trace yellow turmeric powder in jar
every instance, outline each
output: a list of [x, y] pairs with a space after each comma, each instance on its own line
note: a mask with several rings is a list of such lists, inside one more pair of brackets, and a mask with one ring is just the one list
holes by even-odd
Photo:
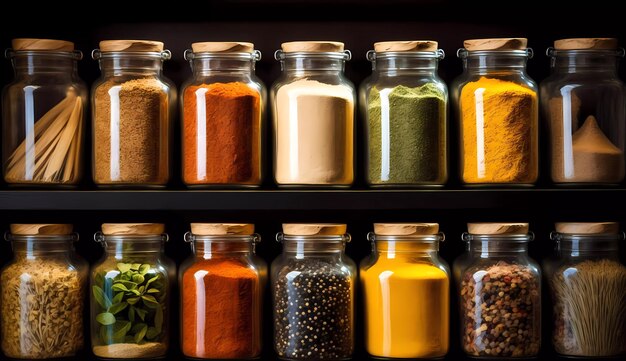
[[515, 82], [490, 78], [482, 77], [476, 81], [465, 84], [461, 90], [460, 95], [462, 146], [462, 177], [464, 182], [472, 184], [488, 183], [531, 184], [535, 182], [538, 176], [538, 103], [536, 91]]
[[376, 233], [376, 255], [362, 265], [360, 276], [364, 295], [366, 335], [365, 347], [368, 353], [375, 357], [408, 359], [417, 358], [434, 358], [446, 356], [449, 346], [449, 276], [445, 262], [437, 256], [437, 244], [440, 239], [437, 234], [422, 236], [401, 236], [402, 240], [395, 241], [398, 237], [387, 237]]

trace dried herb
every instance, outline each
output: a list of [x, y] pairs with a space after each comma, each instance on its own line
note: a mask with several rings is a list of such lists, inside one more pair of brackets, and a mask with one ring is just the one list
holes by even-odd
[[446, 96], [436, 83], [427, 83], [421, 86], [412, 88], [401, 85], [391, 88], [382, 89], [372, 88], [369, 94], [368, 113], [368, 173], [367, 180], [371, 185], [401, 184], [436, 184], [445, 182], [446, 170], [446, 141], [445, 137], [446, 111]]
[[111, 277], [112, 272], [103, 271], [96, 274], [92, 292], [96, 305], [96, 321], [98, 325], [98, 336], [102, 344], [108, 345], [120, 343], [127, 343], [142, 344], [146, 342], [158, 342], [164, 333], [164, 314], [166, 306], [166, 283], [163, 275], [157, 272], [154, 267], [148, 264], [132, 263], [118, 263], [115, 272], [115, 276]]
[[42, 359], [74, 356], [83, 346], [83, 301], [86, 289], [85, 275], [73, 268], [68, 268], [66, 263], [36, 260], [17, 262], [7, 267], [2, 273], [1, 281], [2, 325], [2, 349], [6, 356], [13, 358]]

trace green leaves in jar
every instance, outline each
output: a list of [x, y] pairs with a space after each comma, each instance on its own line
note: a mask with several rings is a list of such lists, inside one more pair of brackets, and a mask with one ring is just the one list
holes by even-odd
[[118, 263], [115, 270], [98, 272], [95, 277], [92, 293], [96, 309], [96, 322], [99, 329], [99, 337], [102, 344], [133, 343], [139, 344], [150, 341], [159, 341], [163, 332], [164, 313], [166, 292], [166, 283], [163, 275], [155, 271], [151, 265], [136, 263]]

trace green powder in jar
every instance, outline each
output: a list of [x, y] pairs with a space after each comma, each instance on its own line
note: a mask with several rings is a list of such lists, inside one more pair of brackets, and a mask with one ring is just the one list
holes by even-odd
[[446, 96], [436, 83], [428, 83], [421, 86], [412, 88], [400, 85], [392, 88], [386, 88], [380, 91], [375, 87], [370, 90], [367, 109], [368, 115], [368, 183], [372, 185], [435, 185], [445, 183], [447, 175], [446, 167]]

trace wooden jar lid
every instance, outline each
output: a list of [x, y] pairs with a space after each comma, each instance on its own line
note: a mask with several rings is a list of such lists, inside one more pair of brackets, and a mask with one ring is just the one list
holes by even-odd
[[252, 53], [254, 50], [254, 44], [247, 42], [197, 42], [192, 44], [192, 50], [194, 53], [203, 52], [228, 53]]
[[10, 232], [15, 235], [68, 235], [72, 233], [73, 229], [73, 225], [69, 224], [10, 224]]
[[556, 231], [560, 233], [569, 234], [617, 234], [619, 231], [619, 222], [560, 222], [555, 224]]
[[75, 47], [73, 42], [62, 40], [48, 39], [26, 38], [17, 38], [12, 40], [12, 49], [16, 51], [59, 51], [70, 52], [74, 51]]
[[374, 223], [374, 233], [377, 235], [398, 236], [421, 235], [436, 235], [439, 231], [439, 223]]
[[340, 42], [330, 41], [296, 41], [283, 43], [281, 45], [282, 50], [287, 53], [292, 52], [344, 52], [344, 43]]
[[468, 231], [470, 234], [489, 235], [499, 235], [522, 234], [527, 234], [529, 231], [529, 223], [502, 223], [490, 222], [488, 223], [468, 223]]
[[297, 224], [290, 223], [290, 224], [282, 224], [283, 232], [286, 235], [301, 236], [324, 235], [344, 235], [347, 231], [347, 224]]
[[471, 51], [476, 51], [499, 50], [503, 51], [510, 50], [525, 50], [527, 47], [527, 38], [491, 38], [489, 39], [470, 39], [464, 41], [464, 46], [466, 50]]
[[191, 223], [191, 233], [195, 235], [206, 236], [233, 235], [253, 235], [255, 227], [254, 224], [236, 223]]
[[414, 41], [392, 41], [378, 42], [374, 44], [374, 49], [376, 53], [385, 52], [417, 52], [421, 51], [426, 52], [433, 52], [438, 50], [438, 42], [434, 41], [426, 40], [416, 40]]
[[102, 232], [106, 235], [159, 235], [165, 233], [165, 228], [164, 224], [152, 223], [106, 223], [102, 225]]
[[100, 51], [105, 52], [159, 52], [163, 51], [164, 47], [164, 43], [159, 41], [143, 40], [104, 40], [99, 43]]
[[554, 41], [554, 48], [558, 50], [613, 50], [618, 48], [618, 40], [615, 38], [570, 38], [568, 39], [562, 39]]

